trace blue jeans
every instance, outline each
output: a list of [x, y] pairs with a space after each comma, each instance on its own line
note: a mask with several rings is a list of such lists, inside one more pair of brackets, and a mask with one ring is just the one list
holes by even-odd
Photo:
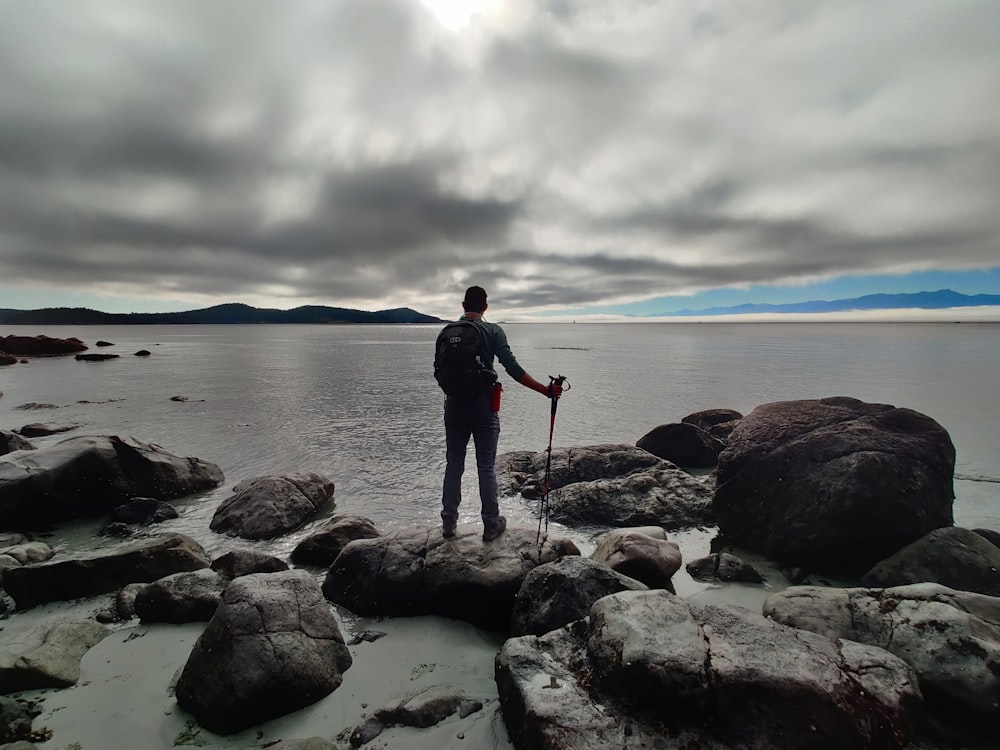
[[470, 437], [474, 439], [481, 503], [481, 514], [484, 522], [494, 521], [499, 517], [498, 489], [495, 465], [500, 428], [499, 413], [491, 410], [491, 392], [487, 392], [472, 399], [464, 399], [448, 396], [445, 401], [444, 416], [446, 439], [446, 467], [443, 485], [441, 517], [444, 521], [457, 520], [467, 448]]

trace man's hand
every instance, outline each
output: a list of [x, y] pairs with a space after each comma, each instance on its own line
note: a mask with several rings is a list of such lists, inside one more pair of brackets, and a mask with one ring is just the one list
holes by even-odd
[[559, 399], [564, 391], [564, 388], [561, 382], [554, 380], [549, 384], [547, 391], [547, 396], [551, 399]]

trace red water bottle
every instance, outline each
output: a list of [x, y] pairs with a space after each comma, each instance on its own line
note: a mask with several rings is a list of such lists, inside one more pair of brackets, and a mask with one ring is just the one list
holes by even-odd
[[494, 384], [491, 401], [491, 408], [493, 412], [498, 412], [500, 408], [502, 385], [498, 382]]

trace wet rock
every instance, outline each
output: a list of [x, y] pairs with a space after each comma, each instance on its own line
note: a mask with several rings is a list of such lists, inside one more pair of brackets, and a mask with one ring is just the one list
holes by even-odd
[[276, 557], [254, 550], [243, 549], [229, 551], [211, 562], [211, 568], [220, 574], [224, 579], [231, 580], [239, 577], [256, 573], [266, 573], [279, 572], [290, 569], [286, 562]]
[[[33, 719], [41, 712], [37, 704], [24, 700], [17, 700], [0, 695], [0, 743], [14, 743], [22, 740], [26, 740], [31, 736]], [[0, 748], [10, 748], [9, 744], [0, 744]]]
[[697, 426], [687, 423], [661, 424], [637, 440], [637, 446], [661, 458], [683, 467], [698, 468], [709, 468], [716, 465], [718, 455], [724, 447], [724, 443]]
[[38, 541], [25, 541], [17, 544], [4, 547], [0, 545], [0, 555], [4, 555], [12, 557], [21, 565], [33, 564], [46, 561], [52, 558], [54, 554], [53, 550], [48, 544]]
[[335, 615], [312, 577], [300, 570], [268, 574], [256, 574], [237, 578], [226, 588], [220, 606], [192, 650], [176, 686], [176, 701], [194, 716], [202, 727], [220, 734], [229, 734], [311, 705], [335, 690], [342, 682], [342, 673], [351, 666], [351, 657], [340, 632]]
[[115, 345], [111, 342], [106, 341], [102, 340], [98, 340], [95, 345], [99, 347], [104, 347], [111, 346]]
[[634, 579], [616, 572], [604, 564], [591, 559], [578, 556], [567, 556], [537, 567], [527, 573], [515, 599], [511, 621], [511, 634], [515, 636], [528, 634], [541, 635], [588, 616], [592, 605], [601, 597], [627, 590], [647, 590], [646, 585]]
[[0, 366], [6, 366], [13, 365], [18, 363], [18, 358], [0, 351]]
[[933, 419], [914, 411], [881, 404], [868, 404], [845, 396], [817, 400], [780, 402], [760, 406], [739, 422], [719, 460], [718, 481], [713, 504], [720, 531], [728, 543], [787, 563], [825, 572], [860, 575], [885, 558], [934, 529], [952, 525], [953, 482], [955, 450], [947, 432]]
[[268, 539], [296, 529], [334, 496], [335, 484], [326, 477], [313, 472], [261, 477], [236, 485], [231, 496], [224, 501], [215, 512], [209, 527], [214, 531], [238, 536], [248, 539]]
[[78, 354], [74, 356], [77, 361], [97, 362], [112, 360], [121, 356], [117, 354], [88, 353], [90, 354]]
[[80, 557], [60, 557], [51, 561], [10, 569], [4, 575], [4, 587], [22, 609], [51, 601], [61, 601], [114, 591], [129, 583], [154, 581], [173, 573], [195, 570], [209, 566], [209, 561], [203, 548], [191, 538], [180, 534], [170, 534], [121, 543], [111, 548]]
[[439, 527], [405, 529], [376, 538], [350, 542], [343, 550], [329, 570], [323, 585], [324, 596], [358, 615], [410, 616], [434, 614], [461, 620], [489, 629], [508, 630], [515, 597], [527, 573], [538, 565], [553, 561], [565, 555], [578, 555], [580, 551], [568, 540], [549, 538], [538, 548], [535, 530], [510, 528], [489, 544], [482, 542], [480, 526], [460, 525], [454, 538], [444, 540]]
[[171, 499], [214, 487], [222, 482], [224, 476], [217, 465], [195, 458], [178, 456], [154, 444], [146, 444], [127, 436], [80, 436], [66, 439], [54, 445], [28, 452], [20, 451], [0, 456], [0, 526], [40, 526], [67, 519], [102, 515], [137, 496]]
[[135, 352], [133, 356], [142, 357], [146, 357], [151, 356], [151, 352], [148, 350], [143, 349], [136, 352]]
[[1000, 532], [995, 530], [978, 528], [972, 530], [977, 534], [989, 541], [996, 546], [1000, 548]]
[[62, 620], [40, 624], [28, 630], [9, 635], [0, 630], [0, 694], [32, 689], [55, 687], [66, 687], [76, 684], [80, 676], [80, 661], [85, 653], [110, 633], [108, 629], [96, 622]]
[[[575, 448], [553, 448], [550, 471], [550, 490], [555, 490], [570, 484], [608, 478], [620, 477], [636, 469], [650, 468], [661, 464], [662, 460], [635, 446], [624, 444], [600, 444]], [[544, 482], [547, 452], [518, 451], [502, 454], [497, 458], [496, 465], [499, 487], [529, 498], [539, 498]]]
[[123, 539], [131, 537], [135, 534], [132, 527], [122, 522], [111, 522], [102, 527], [98, 533], [101, 536], [117, 538]]
[[613, 570], [638, 581], [651, 588], [665, 588], [672, 591], [671, 578], [681, 565], [682, 559], [678, 545], [665, 539], [662, 529], [654, 536], [635, 529], [615, 529], [600, 537], [591, 558], [606, 565]]
[[291, 559], [295, 564], [327, 567], [332, 564], [345, 545], [357, 539], [367, 539], [379, 537], [379, 533], [371, 519], [359, 516], [334, 516], [323, 528], [310, 535], [296, 546], [291, 555]]

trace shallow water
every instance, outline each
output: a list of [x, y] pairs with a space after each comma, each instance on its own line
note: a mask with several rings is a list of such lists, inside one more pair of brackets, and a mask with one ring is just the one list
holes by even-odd
[[[161, 528], [190, 534], [214, 554], [244, 543], [215, 534], [207, 528], [214, 510], [237, 482], [267, 473], [316, 470], [337, 483], [335, 502], [323, 514], [354, 513], [371, 517], [382, 530], [437, 523], [444, 454], [441, 395], [431, 376], [436, 326], [247, 326], [9, 327], [0, 334], [77, 336], [95, 351], [121, 354], [120, 359], [100, 363], [76, 362], [72, 357], [42, 358], [0, 369], [0, 429], [13, 429], [34, 421], [81, 425], [74, 432], [34, 440], [41, 446], [71, 435], [122, 433], [219, 464], [227, 478], [221, 488], [175, 502], [181, 515]], [[957, 449], [955, 517], [959, 526], [1000, 528], [1000, 400], [994, 396], [1000, 368], [1000, 324], [686, 324], [505, 324], [515, 355], [536, 378], [567, 374], [573, 388], [559, 404], [554, 440], [556, 446], [635, 441], [651, 428], [703, 409], [724, 407], [746, 412], [770, 401], [843, 395], [917, 409], [948, 428]], [[505, 378], [500, 451], [544, 449], [548, 441], [549, 402]], [[65, 524], [50, 541], [62, 551], [93, 548], [101, 520]], [[502, 504], [511, 524], [537, 528], [536, 507], [518, 498], [506, 498]], [[674, 535], [687, 559], [707, 553], [711, 529]], [[284, 557], [322, 518], [290, 535], [254, 546]], [[475, 521], [479, 512], [471, 455], [462, 520]], [[596, 529], [563, 529], [554, 523], [549, 531], [571, 537], [588, 553]], [[677, 592], [688, 595], [713, 589], [688, 579], [681, 570]], [[31, 402], [53, 404], [57, 408], [19, 409]], [[140, 348], [153, 352], [149, 358], [132, 356]], [[101, 338], [115, 346], [95, 348]]]

